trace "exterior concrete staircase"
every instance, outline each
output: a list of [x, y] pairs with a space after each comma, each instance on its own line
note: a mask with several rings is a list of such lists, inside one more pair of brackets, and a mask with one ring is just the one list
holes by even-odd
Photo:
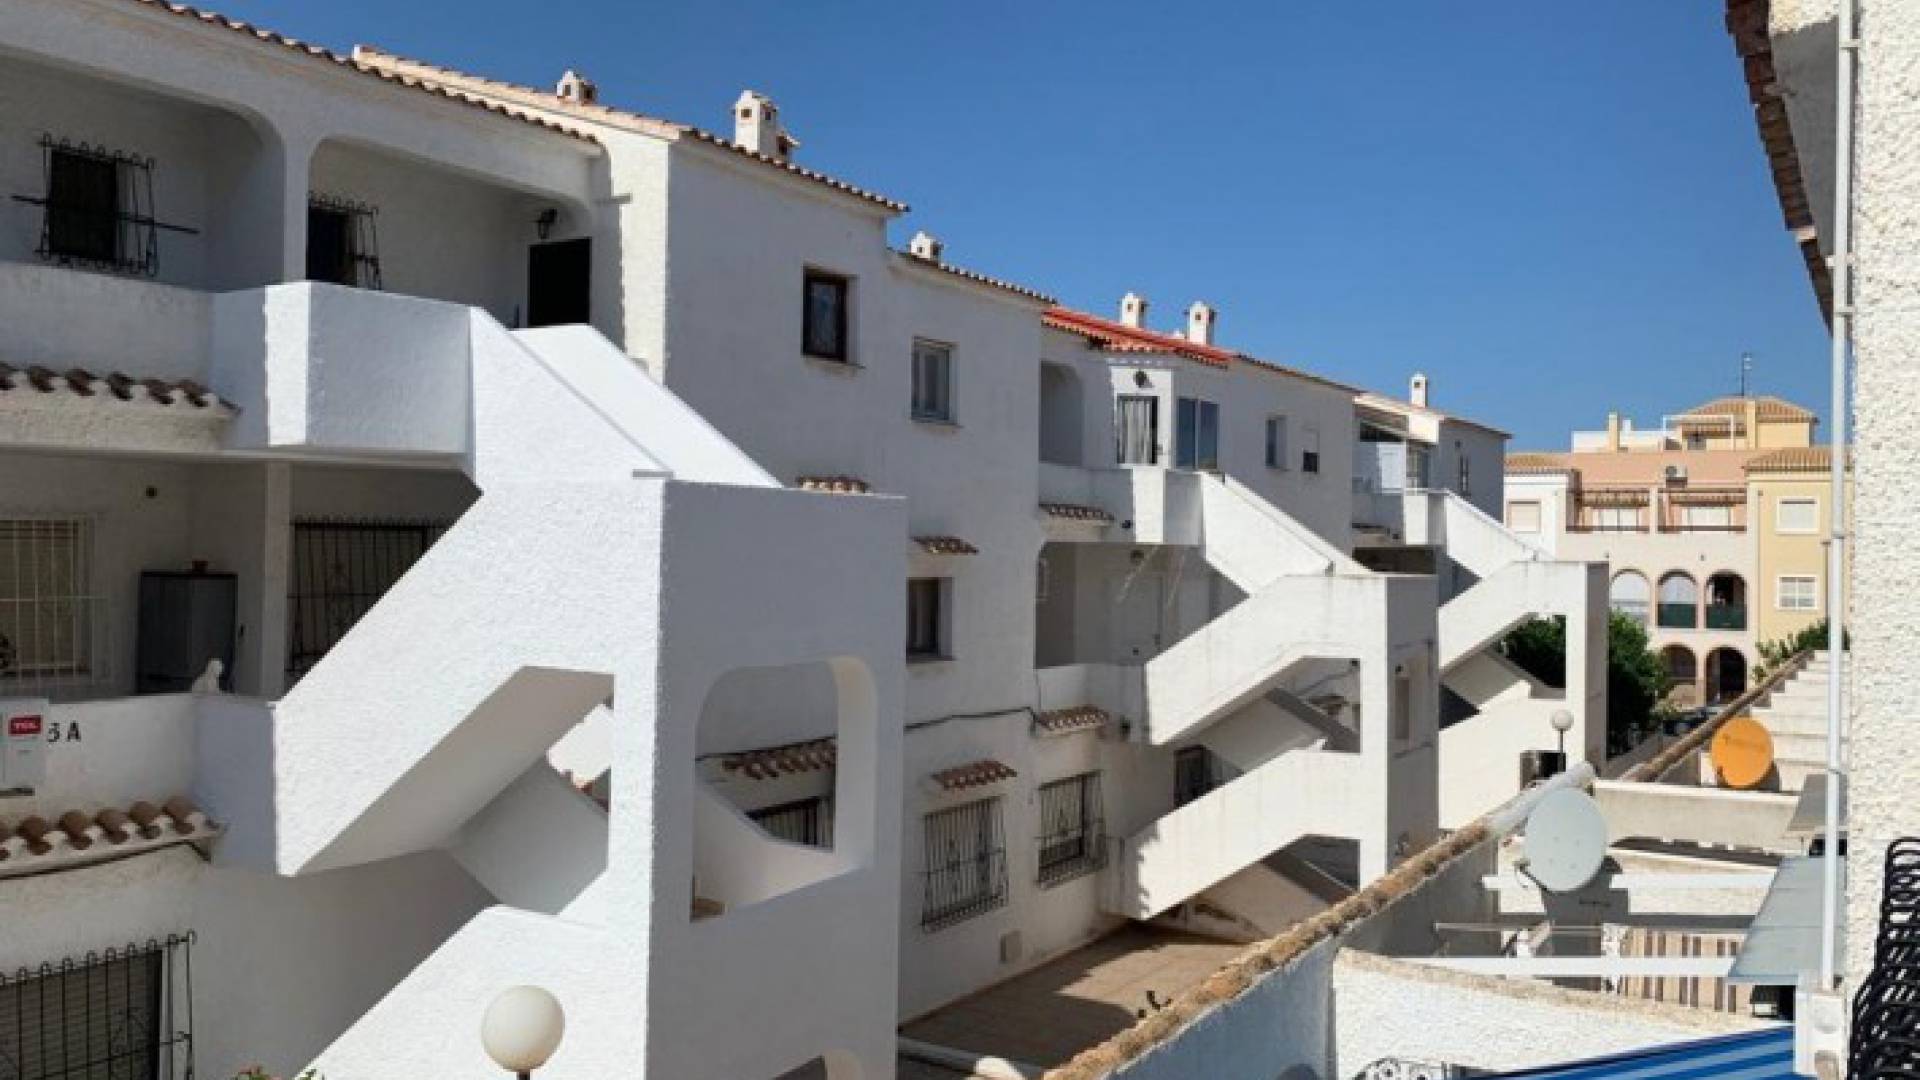
[[[1815, 654], [1801, 670], [1770, 694], [1765, 703], [1751, 710], [1751, 716], [1765, 726], [1772, 738], [1780, 791], [1800, 792], [1808, 775], [1824, 772], [1826, 759], [1827, 699], [1832, 672], [1829, 654], [1823, 651]], [[1843, 735], [1841, 750], [1843, 765], [1848, 755], [1848, 743]]]
[[[1387, 664], [1396, 614], [1418, 582], [1370, 573], [1241, 486], [1199, 473], [1199, 546], [1208, 563], [1247, 595], [1238, 603], [1143, 666], [1145, 710], [1140, 736], [1152, 745], [1203, 742], [1238, 775], [1126, 838], [1109, 874], [1106, 907], [1129, 918], [1150, 919], [1207, 890], [1226, 887], [1235, 907], [1266, 913], [1301, 910], [1308, 893], [1262, 863], [1297, 839], [1312, 834], [1357, 838], [1376, 807], [1356, 808], [1385, 785], [1360, 783], [1363, 769], [1385, 766], [1385, 747], [1377, 747], [1377, 758], [1352, 753], [1359, 735], [1283, 686], [1298, 664], [1331, 659], [1362, 659], [1377, 667]], [[1384, 721], [1388, 707], [1383, 697], [1373, 704]]]

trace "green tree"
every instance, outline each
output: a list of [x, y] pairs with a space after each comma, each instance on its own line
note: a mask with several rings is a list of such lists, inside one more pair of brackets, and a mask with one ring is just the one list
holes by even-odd
[[[1664, 665], [1651, 647], [1646, 628], [1638, 621], [1614, 611], [1609, 616], [1607, 664], [1607, 745], [1609, 755], [1622, 753], [1651, 733], [1660, 718], [1661, 703], [1670, 687]], [[1565, 688], [1566, 647], [1564, 617], [1548, 619], [1531, 619], [1512, 630], [1499, 645], [1503, 654], [1523, 670], [1550, 687]]]
[[[1762, 658], [1761, 663], [1755, 667], [1753, 677], [1756, 682], [1764, 679], [1769, 672], [1777, 668], [1791, 657], [1803, 651], [1824, 651], [1828, 647], [1829, 621], [1825, 617], [1787, 637], [1759, 643], [1757, 648]], [[1850, 648], [1850, 633], [1843, 628], [1842, 648]]]

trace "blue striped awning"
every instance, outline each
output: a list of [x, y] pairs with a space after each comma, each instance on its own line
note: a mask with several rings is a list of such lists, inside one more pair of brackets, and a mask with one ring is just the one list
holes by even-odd
[[1794, 1033], [1792, 1026], [1778, 1026], [1747, 1033], [1690, 1042], [1662, 1045], [1599, 1059], [1498, 1075], [1505, 1077], [1523, 1077], [1538, 1080], [1710, 1080], [1793, 1080]]

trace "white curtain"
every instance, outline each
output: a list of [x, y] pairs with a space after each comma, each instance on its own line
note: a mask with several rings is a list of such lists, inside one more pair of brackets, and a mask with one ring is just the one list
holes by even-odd
[[1117, 404], [1117, 462], [1124, 464], [1155, 464], [1157, 459], [1157, 399], [1149, 396], [1128, 395], [1119, 397]]

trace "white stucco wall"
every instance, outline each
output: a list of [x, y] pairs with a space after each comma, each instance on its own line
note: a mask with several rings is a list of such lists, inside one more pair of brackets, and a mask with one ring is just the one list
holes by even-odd
[[1445, 972], [1349, 949], [1332, 965], [1331, 982], [1336, 1068], [1329, 1076], [1352, 1077], [1371, 1064], [1387, 1057], [1505, 1071], [1560, 1064], [1649, 1046], [1753, 1029], [1759, 1022], [1735, 1016], [1554, 987], [1530, 982]]

